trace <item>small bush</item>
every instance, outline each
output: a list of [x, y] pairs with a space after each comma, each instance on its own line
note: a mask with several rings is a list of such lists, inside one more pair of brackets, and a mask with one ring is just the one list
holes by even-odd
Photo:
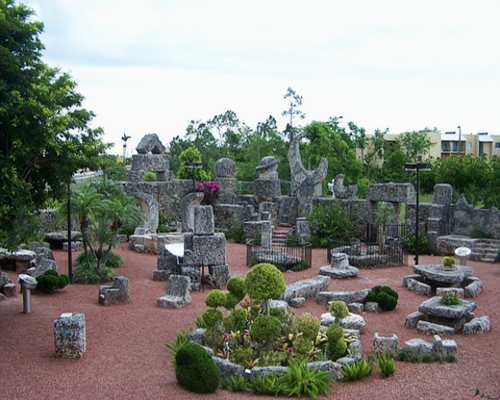
[[123, 265], [123, 261], [122, 257], [110, 251], [106, 256], [104, 260], [106, 267], [113, 268], [117, 268]]
[[314, 346], [312, 341], [308, 338], [304, 336], [299, 336], [293, 340], [293, 347], [296, 353], [303, 356], [307, 355], [312, 350]]
[[398, 299], [398, 293], [390, 287], [386, 286], [376, 286], [369, 291], [367, 298], [367, 302], [375, 302], [379, 304], [380, 308], [384, 311], [391, 311], [395, 309], [397, 305]]
[[288, 353], [283, 351], [270, 351], [268, 352], [261, 352], [258, 359], [258, 366], [275, 366], [284, 365], [288, 358]]
[[237, 347], [232, 351], [231, 356], [232, 361], [238, 364], [242, 365], [247, 368], [252, 368], [254, 359], [253, 354], [253, 349], [250, 347], [244, 347], [238, 346], [240, 347]]
[[248, 273], [245, 280], [246, 286], [246, 291], [251, 299], [258, 301], [266, 301], [264, 300], [279, 298], [284, 292], [286, 288], [286, 284], [282, 273], [272, 264], [261, 263], [252, 267]]
[[356, 223], [346, 211], [344, 207], [340, 206], [336, 206], [332, 207], [330, 205], [324, 206], [314, 207], [312, 212], [308, 217], [310, 225], [312, 243], [314, 247], [328, 247], [332, 239], [346, 242], [355, 237]]
[[217, 351], [223, 348], [224, 340], [224, 328], [222, 323], [216, 323], [215, 325], [206, 329], [203, 338], [203, 343], [215, 351]]
[[224, 306], [226, 302], [226, 294], [222, 291], [218, 289], [214, 289], [209, 292], [205, 300], [205, 304], [209, 307], [217, 308], [218, 307]]
[[272, 395], [277, 396], [281, 391], [281, 381], [280, 383], [281, 376], [277, 374], [271, 374], [269, 375], [258, 375], [250, 378], [248, 382], [248, 388], [252, 391], [257, 394], [266, 395]]
[[232, 376], [223, 378], [221, 382], [221, 387], [226, 390], [228, 390], [234, 392], [240, 392], [248, 390], [248, 385], [247, 380], [244, 376], [240, 375], [234, 375]]
[[36, 278], [38, 283], [36, 289], [42, 292], [51, 294], [55, 292], [56, 290], [64, 288], [65, 286], [69, 284], [69, 280], [68, 276], [64, 275], [59, 275], [57, 271], [53, 270], [49, 270]]
[[330, 360], [334, 361], [342, 357], [346, 354], [347, 350], [347, 344], [345, 340], [343, 330], [341, 326], [336, 324], [333, 324], [328, 328], [326, 333], [328, 340], [326, 350], [328, 356]]
[[251, 335], [253, 339], [260, 343], [271, 344], [276, 341], [279, 337], [281, 329], [281, 324], [278, 318], [271, 316], [265, 315], [261, 315], [256, 317], [251, 326], [250, 331]]
[[455, 258], [451, 256], [444, 256], [442, 262], [444, 267], [450, 268], [455, 266]]
[[169, 351], [171, 355], [171, 361], [173, 366], [175, 367], [175, 359], [178, 352], [181, 347], [188, 343], [189, 343], [188, 335], [184, 332], [179, 332], [181, 333], [178, 333], [175, 340], [171, 343], [167, 343], [166, 346]]
[[332, 315], [337, 319], [342, 319], [348, 316], [349, 314], [349, 310], [347, 304], [343, 301], [332, 301], [332, 302], [329, 309], [331, 314]]
[[[402, 247], [405, 252], [411, 254], [416, 254], [416, 236], [410, 234], [403, 238]], [[427, 255], [431, 254], [431, 245], [426, 236], [421, 234], [420, 233], [418, 243], [419, 255]]]
[[227, 283], [227, 288], [229, 292], [240, 299], [240, 301], [244, 298], [246, 294], [245, 279], [244, 277], [231, 277]]
[[109, 281], [116, 275], [111, 268], [107, 267], [101, 267], [100, 270], [97, 270], [96, 265], [88, 264], [79, 264], [77, 259], [77, 264], [74, 273], [74, 281], [78, 283], [86, 283], [90, 284], [101, 283]]
[[378, 357], [378, 364], [380, 371], [380, 373], [383, 378], [388, 377], [393, 375], [395, 371], [395, 365], [394, 358], [389, 354], [383, 354]]
[[243, 229], [239, 226], [232, 226], [227, 233], [227, 239], [230, 240], [234, 241], [235, 243], [244, 244], [245, 242], [245, 237]]
[[457, 293], [451, 292], [448, 293], [441, 297], [440, 303], [444, 305], [450, 306], [457, 305], [461, 304], [461, 300]]
[[320, 327], [320, 320], [316, 317], [308, 313], [306, 313], [298, 317], [297, 322], [297, 328], [298, 332], [302, 333], [303, 337], [311, 341], [315, 341], [318, 335]]
[[354, 381], [362, 379], [371, 375], [372, 371], [372, 366], [368, 361], [364, 360], [360, 360], [351, 364], [343, 365], [342, 371], [344, 375], [344, 379], [348, 381]]
[[144, 175], [143, 180], [146, 182], [152, 182], [157, 181], [157, 175], [155, 172], [151, 171], [147, 171], [143, 173], [145, 174]]
[[223, 320], [224, 316], [222, 312], [222, 311], [212, 308], [207, 310], [200, 316], [200, 318], [203, 326], [199, 326], [197, 327], [204, 328], [209, 328], [214, 327], [217, 323], [221, 323]]
[[224, 319], [224, 326], [227, 331], [235, 331], [233, 332], [239, 331], [241, 332], [246, 329], [248, 316], [248, 313], [246, 309], [240, 308], [241, 309], [236, 309], [232, 311], [230, 315]]
[[280, 379], [280, 392], [289, 397], [309, 397], [315, 399], [319, 396], [325, 395], [329, 392], [332, 379], [332, 377], [330, 373], [326, 371], [315, 370], [307, 368], [305, 362], [291, 362], [286, 372]]
[[219, 386], [220, 380], [220, 372], [218, 367], [212, 359], [201, 346], [190, 343], [186, 343], [178, 351], [175, 358], [176, 364], [176, 378], [180, 385], [193, 392], [198, 393], [214, 393]]
[[240, 299], [233, 294], [232, 293], [228, 293], [226, 296], [226, 301], [225, 299], [224, 307], [229, 310], [231, 310], [233, 309], [240, 303], [241, 299]]
[[303, 260], [300, 261], [294, 264], [293, 265], [290, 269], [291, 271], [295, 272], [299, 272], [310, 268], [310, 265], [306, 262]]

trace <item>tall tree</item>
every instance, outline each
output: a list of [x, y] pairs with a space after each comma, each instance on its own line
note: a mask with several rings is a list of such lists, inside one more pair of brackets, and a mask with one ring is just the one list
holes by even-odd
[[82, 168], [96, 167], [99, 155], [103, 153], [106, 147], [101, 140], [102, 130], [88, 127], [95, 114], [82, 107], [83, 96], [76, 91], [76, 84], [69, 75], [47, 65], [41, 59], [43, 47], [40, 36], [43, 30], [43, 24], [32, 19], [33, 13], [31, 9], [12, 0], [0, 0], [0, 177], [0, 243], [12, 246], [25, 238], [33, 230], [26, 222], [30, 220], [36, 208], [42, 206], [49, 195], [60, 196], [66, 191], [66, 185], [75, 171]]
[[288, 102], [288, 108], [282, 112], [282, 115], [288, 118], [287, 130], [291, 134], [293, 133], [293, 129], [297, 127], [294, 126], [294, 121], [296, 118], [303, 119], [305, 118], [305, 114], [300, 108], [303, 102], [303, 97], [290, 87], [288, 87], [286, 92], [283, 98]]

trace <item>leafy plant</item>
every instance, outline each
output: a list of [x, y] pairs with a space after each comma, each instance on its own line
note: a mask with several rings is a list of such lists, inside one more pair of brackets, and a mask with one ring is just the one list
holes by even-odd
[[339, 241], [350, 241], [355, 235], [355, 225], [352, 218], [348, 214], [342, 206], [326, 206], [322, 205], [314, 208], [308, 218], [310, 225], [312, 243], [314, 247], [327, 247], [332, 239]]
[[106, 266], [106, 267], [113, 268], [118, 268], [123, 265], [123, 258], [120, 256], [111, 251], [110, 250], [105, 257], [104, 261], [103, 261]]
[[[402, 245], [403, 250], [407, 253], [412, 254], [416, 254], [416, 235], [408, 234], [403, 238]], [[418, 243], [419, 255], [426, 255], [431, 254], [431, 247], [430, 243], [425, 235], [420, 234], [419, 237]]]
[[369, 292], [367, 298], [367, 302], [374, 302], [378, 303], [380, 308], [384, 311], [391, 311], [395, 309], [397, 305], [398, 299], [398, 293], [390, 287], [386, 286], [374, 286]]
[[240, 301], [243, 299], [246, 294], [246, 290], [245, 279], [244, 277], [233, 277], [228, 280], [227, 284], [227, 288], [229, 292], [240, 299]]
[[332, 301], [329, 308], [330, 313], [337, 319], [342, 319], [348, 316], [349, 314], [349, 310], [347, 304], [343, 301]]
[[177, 220], [175, 215], [171, 213], [164, 210], [162, 210], [159, 214], [159, 219], [158, 232], [168, 232], [175, 231], [177, 227], [176, 224], [177, 224]]
[[145, 182], [153, 182], [157, 181], [157, 174], [153, 171], [145, 171], [144, 174], [143, 178]]
[[461, 300], [458, 294], [454, 292], [450, 292], [441, 297], [440, 302], [441, 304], [449, 306], [457, 305], [461, 304]]
[[218, 289], [214, 289], [209, 292], [205, 300], [205, 304], [209, 307], [211, 307], [215, 308], [224, 306], [226, 303], [226, 295], [223, 291]]
[[373, 368], [369, 362], [365, 360], [360, 360], [353, 363], [344, 365], [342, 369], [343, 374], [345, 380], [349, 381], [353, 381], [360, 380], [371, 375]]
[[220, 380], [220, 372], [218, 367], [212, 359], [201, 346], [191, 343], [186, 343], [179, 348], [175, 357], [176, 371], [176, 378], [180, 385], [193, 392], [198, 393], [212, 393], [216, 391], [219, 386]]
[[234, 376], [224, 377], [221, 382], [221, 387], [224, 389], [229, 390], [233, 392], [240, 392], [245, 391], [249, 389], [247, 380], [244, 376], [240, 375], [232, 375]]
[[247, 328], [248, 312], [245, 308], [240, 308], [232, 311], [230, 315], [224, 319], [224, 326], [227, 331], [242, 331]]
[[253, 365], [254, 357], [254, 353], [252, 348], [248, 346], [249, 347], [237, 347], [232, 351], [231, 356], [232, 361], [238, 364], [242, 365], [247, 368], [251, 368]]
[[449, 268], [454, 267], [455, 265], [455, 258], [451, 256], [444, 256], [442, 262], [444, 267]]
[[281, 391], [281, 384], [280, 375], [276, 374], [270, 374], [268, 375], [259, 375], [251, 377], [248, 381], [248, 388], [252, 391], [258, 394], [267, 395], [278, 395]]
[[328, 356], [330, 360], [334, 361], [342, 357], [346, 354], [347, 350], [347, 344], [345, 340], [344, 335], [343, 328], [337, 324], [333, 324], [328, 327], [326, 334], [327, 338], [327, 344], [326, 351]]
[[287, 370], [280, 379], [280, 392], [290, 397], [294, 396], [299, 397], [309, 397], [315, 399], [319, 396], [325, 395], [329, 392], [332, 379], [330, 372], [311, 369], [307, 368], [305, 362], [299, 361], [290, 363]]
[[180, 332], [178, 333], [177, 333], [175, 341], [166, 344], [166, 346], [169, 352], [170, 352], [172, 365], [175, 367], [176, 363], [175, 365], [176, 356], [181, 347], [188, 343], [189, 343], [188, 334], [185, 332]]
[[395, 371], [395, 365], [394, 358], [389, 354], [381, 354], [378, 358], [378, 364], [380, 371], [381, 376], [385, 378], [393, 375]]
[[279, 338], [281, 330], [281, 325], [279, 319], [275, 317], [266, 315], [261, 315], [256, 317], [251, 326], [250, 331], [252, 338], [258, 342], [262, 344], [272, 345], [275, 341]]
[[286, 286], [283, 274], [272, 264], [263, 263], [252, 266], [246, 277], [246, 291], [251, 299], [258, 301], [265, 301], [269, 299], [275, 299], [280, 297], [284, 293]]
[[[109, 281], [115, 276], [115, 274], [112, 269], [106, 266], [99, 269], [98, 270], [96, 264], [92, 262], [92, 258], [82, 257], [81, 260], [79, 256], [76, 261], [76, 267], [74, 273], [74, 281], [78, 283], [86, 283], [90, 284], [101, 283]], [[86, 253], [82, 253], [82, 255]]]
[[312, 266], [303, 260], [302, 260], [293, 264], [291, 268], [288, 269], [294, 272], [299, 272], [310, 268]]
[[57, 271], [53, 270], [49, 270], [41, 275], [37, 277], [37, 284], [36, 289], [42, 292], [47, 293], [54, 293], [56, 290], [64, 288], [65, 286], [69, 284], [69, 280], [68, 276], [64, 275], [59, 275]]
[[214, 308], [211, 308], [207, 310], [199, 317], [199, 319], [197, 322], [198, 327], [201, 328], [210, 328], [223, 321], [224, 316], [222, 312], [223, 311], [218, 310]]
[[297, 331], [302, 333], [303, 337], [311, 341], [315, 341], [318, 335], [320, 327], [320, 320], [312, 314], [306, 313], [297, 318]]
[[240, 225], [236, 224], [231, 226], [231, 227], [226, 234], [228, 240], [232, 240], [236, 243], [242, 244], [245, 243], [245, 238], [244, 231]]

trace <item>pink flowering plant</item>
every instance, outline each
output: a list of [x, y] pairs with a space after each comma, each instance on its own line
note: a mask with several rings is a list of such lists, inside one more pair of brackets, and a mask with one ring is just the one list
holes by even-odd
[[213, 205], [217, 198], [218, 194], [220, 190], [220, 183], [213, 181], [205, 181], [201, 182], [197, 182], [195, 185], [196, 192], [204, 192], [204, 197], [202, 201], [202, 205]]

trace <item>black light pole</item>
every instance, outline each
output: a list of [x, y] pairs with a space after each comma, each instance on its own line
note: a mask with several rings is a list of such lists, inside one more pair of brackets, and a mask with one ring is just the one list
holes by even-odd
[[419, 265], [419, 182], [419, 174], [420, 170], [430, 170], [432, 166], [430, 163], [423, 163], [420, 162], [416, 163], [405, 163], [405, 171], [416, 171], [416, 205], [415, 240], [415, 254], [414, 261], [415, 265]]
[[73, 282], [72, 256], [72, 248], [71, 225], [71, 204], [70, 200], [71, 196], [71, 189], [70, 182], [69, 180], [67, 187], [68, 198], [67, 199], [67, 238], [68, 250], [67, 248], [68, 256], [68, 276], [71, 283]]

